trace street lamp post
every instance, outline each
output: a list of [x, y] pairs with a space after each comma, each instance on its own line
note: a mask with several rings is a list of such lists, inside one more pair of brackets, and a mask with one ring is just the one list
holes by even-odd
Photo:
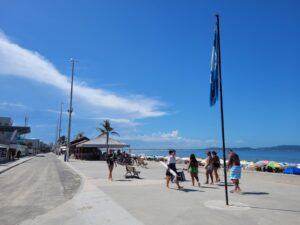
[[58, 140], [60, 140], [61, 134], [62, 128], [61, 130], [62, 116], [62, 110], [63, 102], [61, 102], [60, 114], [59, 123], [58, 138]]
[[70, 140], [71, 126], [71, 119], [73, 110], [72, 106], [73, 90], [74, 71], [74, 67], [75, 59], [71, 58], [70, 61], [72, 65], [72, 75], [71, 84], [70, 101], [70, 106], [68, 111], [69, 115], [68, 133], [68, 143], [65, 155], [64, 161], [68, 161], [69, 159]]

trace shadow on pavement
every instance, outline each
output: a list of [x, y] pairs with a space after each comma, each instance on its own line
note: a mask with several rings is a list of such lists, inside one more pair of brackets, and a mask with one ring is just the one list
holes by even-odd
[[201, 186], [201, 188], [214, 189], [219, 189], [219, 187], [207, 186]]
[[201, 190], [190, 189], [188, 188], [184, 188], [180, 191], [187, 192], [205, 192]]
[[142, 179], [140, 180], [145, 179], [140, 177], [134, 176], [126, 176], [126, 179]]
[[199, 190], [186, 188], [180, 189], [174, 188], [170, 188], [170, 189], [184, 192], [205, 192], [201, 190]]
[[246, 207], [254, 209], [268, 210], [273, 211], [277, 211], [288, 212], [299, 213], [300, 211], [300, 210], [287, 209], [279, 208], [271, 208], [265, 207], [249, 206], [235, 206], [238, 207], [242, 207], [240, 208]]
[[267, 192], [241, 192], [241, 195], [269, 195], [269, 193]]
[[113, 181], [124, 182], [132, 182], [132, 180], [126, 179], [117, 179], [119, 180], [115, 180]]
[[[219, 186], [225, 186], [225, 183], [218, 183], [220, 184], [216, 184]], [[230, 186], [234, 186], [234, 185], [230, 183], [231, 184], [227, 184], [228, 188]]]

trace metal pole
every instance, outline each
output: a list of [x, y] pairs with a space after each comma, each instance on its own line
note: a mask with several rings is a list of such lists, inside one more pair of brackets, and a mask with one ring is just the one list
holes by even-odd
[[60, 116], [59, 125], [58, 139], [60, 139], [61, 135], [61, 130], [63, 129], [61, 129], [62, 115], [62, 109], [63, 103], [61, 102]]
[[[28, 119], [27, 114], [26, 112], [25, 119], [25, 127], [27, 127]], [[26, 138], [26, 134], [24, 134], [24, 140]]]
[[55, 138], [54, 142], [53, 147], [55, 151], [55, 154], [57, 150], [58, 136], [58, 122], [59, 122], [57, 118], [55, 130], [55, 135], [54, 140]]
[[224, 120], [223, 103], [222, 88], [222, 84], [221, 65], [221, 53], [220, 38], [219, 19], [219, 15], [216, 15], [217, 21], [218, 42], [218, 59], [220, 82], [220, 100], [221, 116], [222, 134], [223, 153], [224, 167], [224, 175], [225, 189], [226, 205], [229, 205], [228, 196], [228, 190], [227, 177], [227, 173], [226, 168], [227, 170], [226, 161], [225, 142], [224, 124]]
[[71, 119], [73, 110], [72, 106], [73, 90], [74, 71], [74, 65], [75, 61], [72, 57], [70, 60], [70, 61], [72, 64], [72, 74], [71, 85], [70, 102], [70, 106], [68, 111], [69, 113], [69, 117], [68, 134], [68, 142], [64, 161], [68, 161], [69, 159], [69, 155], [70, 141], [71, 125]]

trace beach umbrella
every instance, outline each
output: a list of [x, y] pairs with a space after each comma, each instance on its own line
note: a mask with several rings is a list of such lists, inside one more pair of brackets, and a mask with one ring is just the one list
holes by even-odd
[[265, 160], [262, 160], [255, 163], [256, 168], [257, 167], [263, 167], [267, 165], [268, 165], [269, 161]]
[[287, 163], [277, 163], [283, 168], [281, 169], [285, 169], [289, 167], [295, 167], [293, 166], [292, 166]]
[[288, 167], [290, 168], [286, 168], [283, 172], [283, 173], [288, 174], [295, 174], [300, 175], [300, 169], [296, 167]]
[[260, 160], [262, 161], [258, 161], [254, 164], [259, 165], [266, 165], [270, 162], [267, 160]]
[[267, 168], [270, 168], [274, 170], [278, 169], [282, 169], [282, 166], [278, 163], [274, 161], [272, 161], [267, 164]]

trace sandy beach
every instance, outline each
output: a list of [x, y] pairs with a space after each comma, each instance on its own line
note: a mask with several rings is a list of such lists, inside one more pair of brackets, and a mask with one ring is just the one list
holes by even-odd
[[[225, 200], [223, 183], [211, 185], [204, 185], [200, 188], [191, 186], [190, 177], [185, 170], [187, 181], [183, 182], [184, 190], [178, 191], [173, 183], [170, 189], [165, 188], [165, 169], [157, 162], [148, 162], [148, 168], [137, 168], [141, 173], [140, 175], [141, 179], [125, 179], [125, 166], [118, 166], [114, 168], [113, 174], [114, 182], [107, 181], [107, 166], [105, 162], [101, 161], [90, 161], [70, 160], [70, 165], [85, 176], [88, 182], [93, 184], [107, 195], [117, 204], [123, 208], [139, 221], [143, 224], [150, 225], [156, 224], [161, 225], [172, 224], [176, 225], [193, 224], [265, 224], [297, 224], [300, 220], [300, 212], [299, 208], [300, 202], [299, 194], [300, 180], [300, 176], [268, 173], [247, 171], [243, 171], [241, 182], [242, 194], [229, 194], [229, 201], [231, 206], [225, 206]], [[203, 184], [205, 180], [204, 172], [202, 168], [200, 171], [200, 182]], [[177, 167], [182, 169], [186, 165], [182, 164]], [[232, 188], [230, 183], [229, 190]]]

